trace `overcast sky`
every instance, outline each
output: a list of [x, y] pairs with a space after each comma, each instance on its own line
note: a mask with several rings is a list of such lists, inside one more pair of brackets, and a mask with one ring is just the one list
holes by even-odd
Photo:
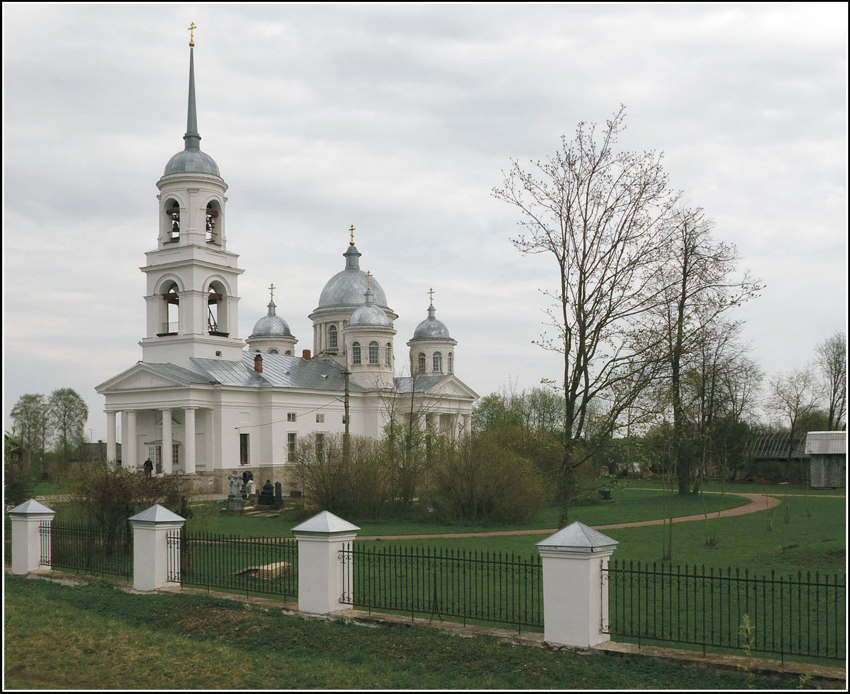
[[407, 354], [406, 342], [425, 315], [432, 286], [437, 314], [457, 341], [456, 375], [482, 396], [510, 385], [524, 390], [558, 374], [558, 359], [530, 343], [540, 334], [546, 303], [539, 290], [556, 286], [556, 267], [548, 257], [523, 257], [511, 244], [520, 215], [490, 194], [514, 158], [521, 163], [548, 157], [580, 121], [605, 122], [622, 104], [628, 107], [623, 149], [663, 151], [672, 186], [716, 221], [715, 238], [737, 244], [741, 265], [767, 285], [761, 296], [740, 312], [753, 355], [768, 375], [805, 365], [818, 343], [847, 323], [847, 4], [561, 4], [186, 4], [136, 5], [3, 3], [4, 128], [3, 302], [4, 424], [20, 395], [72, 387], [84, 397], [91, 411], [86, 436], [105, 439], [103, 400], [93, 388], [139, 361], [145, 328], [145, 252], [156, 248], [158, 181], [169, 158], [184, 146], [188, 73], [188, 25], [195, 22], [195, 68], [201, 148], [216, 160], [228, 189], [228, 249], [239, 254], [239, 337], [245, 338], [265, 311], [273, 281], [277, 307], [304, 349], [312, 349], [311, 313], [327, 280], [342, 268], [351, 223], [363, 268], [375, 274], [396, 314], [396, 354]]

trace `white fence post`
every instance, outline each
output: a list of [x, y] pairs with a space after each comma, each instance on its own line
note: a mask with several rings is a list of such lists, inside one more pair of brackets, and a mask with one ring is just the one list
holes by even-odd
[[46, 563], [42, 566], [41, 559], [41, 538], [40, 527], [43, 522], [51, 526], [55, 512], [32, 498], [10, 511], [12, 540], [12, 573], [16, 575], [25, 575], [31, 572], [38, 571], [41, 566], [51, 569], [50, 544], [45, 545], [47, 550]]
[[327, 511], [324, 511], [292, 529], [298, 543], [298, 606], [300, 611], [317, 614], [326, 614], [349, 607], [340, 602], [343, 589], [343, 566], [339, 553], [345, 543], [354, 540], [360, 528]]
[[543, 578], [544, 628], [544, 641], [553, 644], [587, 648], [609, 640], [609, 635], [603, 632], [603, 625], [608, 626], [608, 607], [607, 586], [603, 586], [602, 575], [616, 546], [617, 541], [579, 522], [575, 522], [537, 544], [542, 561]]
[[[169, 585], [178, 585], [175, 581], [168, 581], [168, 532], [182, 528], [185, 523], [185, 519], [157, 504], [128, 519], [133, 529], [133, 557], [134, 589], [140, 591], [154, 591]], [[178, 545], [172, 552], [173, 567], [180, 570], [180, 549]]]

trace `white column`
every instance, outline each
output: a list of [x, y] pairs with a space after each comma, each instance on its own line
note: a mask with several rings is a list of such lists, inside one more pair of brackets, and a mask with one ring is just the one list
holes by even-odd
[[116, 431], [116, 413], [113, 411], [107, 411], [107, 447], [106, 456], [108, 462], [113, 462], [117, 460]]
[[[41, 567], [41, 536], [40, 527], [42, 523], [46, 523], [49, 527], [52, 522], [55, 512], [32, 498], [10, 511], [12, 542], [12, 573], [16, 575], [23, 575], [36, 571]], [[51, 568], [49, 555], [45, 563], [46, 568]], [[46, 545], [48, 556], [50, 551], [48, 542]]]
[[184, 410], [184, 470], [185, 474], [195, 474], [195, 408], [187, 407]]
[[610, 557], [618, 542], [579, 522], [575, 522], [537, 544], [542, 559], [544, 620], [544, 642], [582, 648], [587, 648], [609, 640], [610, 636], [602, 631], [608, 624], [607, 584], [603, 586], [602, 578]]
[[130, 470], [135, 471], [138, 464], [137, 451], [136, 418], [136, 413], [133, 409], [126, 412], [126, 426], [122, 433], [122, 466]]
[[[179, 585], [180, 557], [180, 542], [173, 542], [169, 548], [168, 535], [180, 531], [186, 520], [158, 504], [134, 516], [129, 519], [133, 532], [133, 553], [134, 589], [140, 591], [153, 591], [171, 585]], [[169, 551], [171, 560], [171, 570], [169, 573]]]
[[161, 445], [163, 474], [173, 474], [173, 468], [172, 432], [171, 409], [162, 409], [162, 443]]
[[353, 542], [360, 528], [327, 511], [324, 511], [292, 529], [298, 543], [298, 572], [299, 576], [298, 601], [300, 611], [317, 614], [325, 614], [349, 608], [346, 604], [339, 602], [343, 592], [343, 574], [346, 567], [340, 561], [339, 552], [345, 543]]

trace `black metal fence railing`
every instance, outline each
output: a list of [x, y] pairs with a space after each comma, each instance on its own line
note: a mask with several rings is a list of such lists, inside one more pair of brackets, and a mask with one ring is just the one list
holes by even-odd
[[98, 527], [76, 524], [54, 522], [40, 522], [41, 552], [41, 563], [51, 565], [55, 569], [66, 569], [91, 574], [122, 576], [131, 581], [133, 573], [133, 552], [132, 533], [125, 528], [110, 532]]
[[749, 571], [713, 569], [611, 561], [602, 579], [608, 583], [609, 605], [608, 631], [613, 637], [684, 644], [703, 648], [721, 649], [777, 655], [783, 660], [787, 656], [833, 659], [845, 658], [846, 576], [798, 572], [797, 576], [754, 576]]
[[517, 628], [543, 628], [542, 596], [542, 565], [539, 557], [520, 558], [513, 554], [468, 552], [464, 550], [416, 547], [364, 547], [349, 542], [340, 550], [343, 584], [341, 602], [362, 609], [427, 615], [431, 617], [446, 618], [511, 625]]
[[203, 533], [190, 534], [184, 531], [173, 531], [167, 536], [168, 556], [168, 580], [187, 585], [221, 589], [235, 592], [271, 594], [289, 598], [298, 598], [298, 556], [297, 543], [294, 538], [244, 538]]

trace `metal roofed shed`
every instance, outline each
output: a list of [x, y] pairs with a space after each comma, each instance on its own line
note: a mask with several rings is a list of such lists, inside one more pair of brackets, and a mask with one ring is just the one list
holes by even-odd
[[846, 486], [846, 431], [827, 431], [823, 432], [809, 432], [806, 439], [805, 450], [810, 459], [810, 486], [814, 488], [842, 488]]

